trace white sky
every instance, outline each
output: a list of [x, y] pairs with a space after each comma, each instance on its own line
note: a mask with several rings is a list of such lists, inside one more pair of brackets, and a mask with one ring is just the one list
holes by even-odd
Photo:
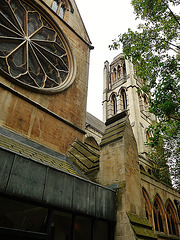
[[102, 105], [103, 83], [103, 73], [104, 63], [107, 59], [110, 63], [115, 56], [119, 54], [121, 50], [109, 50], [107, 45], [111, 44], [113, 39], [117, 38], [120, 33], [127, 32], [128, 28], [135, 29], [135, 26], [137, 26], [137, 22], [135, 22], [135, 16], [133, 13], [133, 9], [130, 3], [132, 0], [93, 0], [89, 1], [85, 0], [76, 0], [76, 3], [79, 9], [82, 18], [90, 38], [93, 46], [95, 47], [94, 50], [91, 50], [90, 63], [88, 93], [87, 111], [102, 120]]

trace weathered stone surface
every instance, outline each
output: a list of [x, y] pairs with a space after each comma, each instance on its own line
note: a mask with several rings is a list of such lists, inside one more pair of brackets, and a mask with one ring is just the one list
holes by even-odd
[[[76, 138], [82, 141], [84, 138], [85, 120], [86, 114], [87, 87], [89, 64], [90, 41], [85, 28], [78, 11], [76, 4], [72, 1], [74, 12], [67, 12], [65, 19], [68, 24], [66, 24], [47, 6], [52, 7], [52, 0], [45, 0], [46, 4], [41, 1], [37, 0], [37, 3], [44, 8], [45, 15], [52, 15], [47, 19], [53, 18], [63, 31], [67, 38], [72, 49], [75, 60], [76, 75], [74, 83], [67, 89], [59, 93], [49, 95], [42, 93], [36, 93], [17, 85], [1, 76], [0, 77], [1, 84], [3, 84], [3, 88], [0, 88], [0, 112], [4, 112], [0, 116], [0, 126], [10, 129], [24, 136], [51, 148], [61, 153], [66, 153], [71, 143]], [[71, 124], [70, 125], [60, 120], [61, 117]], [[59, 117], [59, 119], [51, 114], [50, 111]], [[37, 107], [42, 105], [43, 109], [39, 107]], [[37, 103], [34, 106], [33, 102]], [[12, 91], [8, 90], [10, 87]]]
[[[143, 203], [142, 191], [139, 167], [138, 162], [138, 155], [136, 142], [127, 116], [126, 114], [122, 113], [111, 119], [109, 119], [109, 123], [110, 124], [106, 123], [107, 127], [102, 141], [103, 142], [106, 137], [106, 143], [101, 145], [100, 164], [100, 170], [97, 180], [102, 184], [107, 185], [111, 185], [115, 183], [119, 183], [116, 194], [117, 196], [117, 216], [116, 233], [116, 237], [124, 236], [124, 238], [129, 237], [129, 239], [135, 239], [134, 236], [135, 236], [128, 218], [125, 212], [129, 212], [137, 214], [141, 216], [145, 216], [145, 213]], [[121, 129], [121, 139], [118, 138], [119, 133], [119, 129]], [[105, 133], [113, 133], [111, 134], [107, 134]], [[113, 136], [113, 142], [111, 141]]]

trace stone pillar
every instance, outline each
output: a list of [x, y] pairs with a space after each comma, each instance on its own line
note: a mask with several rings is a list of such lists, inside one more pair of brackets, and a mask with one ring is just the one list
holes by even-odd
[[98, 177], [98, 182], [106, 186], [114, 184], [117, 188], [117, 220], [116, 225], [115, 240], [130, 240], [136, 239], [127, 215], [127, 213], [132, 213], [142, 217], [145, 217], [144, 199], [143, 199], [139, 167], [138, 162], [138, 153], [137, 146], [131, 126], [127, 114], [127, 110], [107, 120], [106, 125], [106, 129], [100, 145], [101, 146], [100, 163], [100, 169]]
[[107, 60], [104, 64], [103, 79], [103, 121], [105, 122], [107, 119], [107, 92], [109, 88], [109, 63]]

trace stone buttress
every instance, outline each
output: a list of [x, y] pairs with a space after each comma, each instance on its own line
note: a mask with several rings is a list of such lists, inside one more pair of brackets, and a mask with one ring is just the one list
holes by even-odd
[[[101, 142], [100, 167], [98, 178], [98, 182], [106, 186], [110, 186], [116, 188], [117, 192], [117, 213], [116, 222], [115, 239], [117, 240], [124, 239], [122, 240], [137, 239], [142, 239], [143, 236], [150, 237], [147, 239], [156, 239], [156, 238], [148, 221], [145, 216], [145, 212], [144, 201], [142, 191], [140, 173], [138, 162], [138, 153], [136, 141], [131, 127], [129, 121], [127, 111], [124, 111], [107, 120], [106, 123], [106, 129]], [[139, 219], [136, 221], [133, 219]], [[138, 230], [136, 228], [137, 226]]]

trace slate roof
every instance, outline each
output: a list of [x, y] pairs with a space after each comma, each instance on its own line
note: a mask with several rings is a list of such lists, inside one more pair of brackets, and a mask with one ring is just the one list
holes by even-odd
[[86, 113], [86, 127], [90, 126], [90, 127], [94, 128], [94, 129], [102, 134], [103, 134], [105, 130], [105, 126], [104, 122], [103, 122], [91, 114], [87, 112]]
[[72, 163], [66, 160], [65, 161], [66, 158], [63, 159], [63, 154], [61, 159], [61, 157], [56, 157], [47, 153], [43, 151], [41, 151], [33, 147], [16, 140], [7, 136], [0, 134], [0, 148], [8, 150], [14, 152], [23, 156], [30, 159], [37, 161], [41, 163], [55, 168], [81, 177], [86, 178], [79, 170], [75, 168]]

